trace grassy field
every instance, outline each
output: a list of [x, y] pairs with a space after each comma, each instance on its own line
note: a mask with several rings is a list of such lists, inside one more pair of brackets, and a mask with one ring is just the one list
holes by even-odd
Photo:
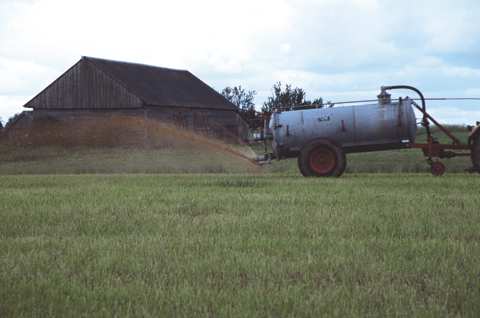
[[183, 148], [177, 149], [165, 148], [161, 149], [129, 148], [116, 147], [108, 148], [93, 148], [77, 147], [73, 148], [51, 147], [0, 147], [0, 175], [13, 174], [83, 174], [142, 173], [226, 173], [254, 172], [260, 170], [244, 159], [221, 151], [208, 151], [197, 149], [187, 149]]
[[339, 179], [307, 179], [287, 174], [70, 175], [1, 176], [0, 192], [0, 317], [43, 316], [67, 317], [84, 316], [216, 317], [357, 316], [464, 316], [477, 317], [480, 310], [480, 179], [477, 175], [453, 174], [438, 178], [425, 174], [347, 174]]
[[[59, 317], [94, 316], [206, 317], [365, 316], [458, 316], [477, 317], [480, 310], [480, 176], [461, 173], [472, 164], [468, 158], [446, 159], [447, 175], [441, 178], [431, 177], [420, 150], [401, 150], [347, 155], [347, 173], [340, 179], [307, 179], [300, 177], [295, 160], [276, 161], [263, 168], [256, 167], [233, 153], [252, 154], [246, 149], [200, 140], [170, 147], [22, 147], [0, 144], [0, 317], [45, 316]], [[466, 139], [466, 133], [457, 131], [462, 139]]]
[[[44, 147], [5, 149], [0, 146], [0, 175], [37, 174], [77, 174], [154, 173], [269, 173], [291, 175], [299, 175], [296, 159], [278, 161], [274, 160], [271, 165], [267, 165], [261, 168], [256, 167], [245, 160], [234, 155], [217, 152], [209, 152], [186, 149], [180, 150], [174, 149], [110, 148], [74, 148]], [[347, 173], [421, 173], [430, 172], [429, 167], [420, 150], [414, 149], [399, 150], [353, 154], [347, 155]], [[447, 173], [462, 173], [473, 164], [468, 156], [441, 160], [447, 166]]]

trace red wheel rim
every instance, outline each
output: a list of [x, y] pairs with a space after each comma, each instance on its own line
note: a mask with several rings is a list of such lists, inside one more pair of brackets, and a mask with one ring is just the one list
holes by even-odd
[[431, 166], [431, 171], [434, 176], [440, 176], [444, 174], [446, 169], [445, 170], [445, 166], [440, 162], [433, 162]]
[[327, 174], [333, 170], [336, 166], [337, 162], [335, 154], [333, 151], [325, 147], [319, 147], [311, 151], [309, 158], [310, 167], [313, 171], [318, 174]]

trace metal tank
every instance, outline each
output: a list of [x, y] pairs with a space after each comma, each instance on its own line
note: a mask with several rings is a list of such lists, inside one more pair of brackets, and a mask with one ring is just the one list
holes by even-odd
[[336, 146], [341, 148], [345, 153], [404, 148], [415, 141], [416, 129], [416, 119], [412, 104], [412, 100], [408, 98], [391, 101], [390, 95], [383, 91], [378, 97], [378, 102], [373, 104], [327, 108], [322, 108], [277, 112], [273, 112], [269, 125], [270, 131], [273, 135], [272, 146], [275, 158], [281, 158], [296, 157], [304, 146], [315, 140], [321, 139], [327, 140]]
[[[426, 99], [420, 90], [410, 85], [381, 86], [381, 92], [374, 101], [363, 101], [376, 103], [354, 106], [321, 108], [285, 111], [274, 111], [269, 122], [265, 121], [263, 137], [265, 152], [264, 156], [258, 158], [258, 163], [270, 163], [272, 158], [280, 159], [296, 157], [300, 172], [307, 177], [338, 177], [345, 171], [347, 163], [346, 153], [406, 148], [421, 149], [434, 176], [444, 175], [445, 166], [439, 159], [470, 156], [473, 166], [467, 171], [480, 173], [480, 121], [473, 126], [466, 127], [469, 132], [468, 143], [464, 143], [446, 127], [442, 125], [427, 112]], [[417, 99], [401, 98], [392, 102], [391, 95], [387, 92], [393, 90], [407, 90], [415, 92], [419, 97], [420, 104], [415, 103]], [[421, 114], [420, 123], [425, 130], [425, 142], [415, 142], [417, 124], [414, 108]], [[451, 144], [442, 143], [438, 140], [430, 127], [432, 124], [451, 141]], [[433, 98], [433, 100], [473, 100], [478, 98]], [[271, 140], [273, 153], [268, 153], [267, 140]], [[345, 104], [360, 103], [359, 102], [340, 102], [335, 104]]]

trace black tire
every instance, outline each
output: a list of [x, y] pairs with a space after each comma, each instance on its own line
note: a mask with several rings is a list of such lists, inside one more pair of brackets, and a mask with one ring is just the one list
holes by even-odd
[[306, 177], [338, 177], [342, 175], [346, 167], [346, 157], [344, 152], [341, 148], [326, 140], [317, 140], [305, 146], [301, 151], [298, 157], [298, 166], [302, 175]]
[[480, 132], [479, 130], [472, 138], [472, 143], [471, 156], [473, 167], [477, 172], [480, 172]]

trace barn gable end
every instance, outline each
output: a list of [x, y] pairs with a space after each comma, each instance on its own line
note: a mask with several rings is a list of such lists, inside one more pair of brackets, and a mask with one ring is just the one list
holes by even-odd
[[85, 58], [83, 58], [25, 105], [24, 107], [36, 109], [107, 109], [130, 108], [139, 108], [143, 106], [143, 101], [128, 90], [119, 82], [98, 68]]
[[201, 80], [187, 70], [179, 70], [148, 65], [88, 57], [82, 57], [79, 61], [27, 103], [23, 107], [32, 108], [30, 124], [53, 122], [57, 123], [82, 120], [94, 126], [104, 126], [105, 118], [113, 115], [134, 117], [145, 121], [151, 119], [172, 123], [177, 126], [226, 139], [238, 138], [245, 139], [248, 133], [248, 126], [239, 115], [237, 107]]
[[237, 112], [237, 108], [230, 102], [212, 88], [188, 71], [158, 67], [149, 65], [116, 61], [82, 56], [81, 60], [26, 104], [24, 107], [38, 109], [88, 109], [93, 110], [98, 109], [139, 108], [147, 106], [154, 107], [174, 107], [196, 109], [211, 109]]

